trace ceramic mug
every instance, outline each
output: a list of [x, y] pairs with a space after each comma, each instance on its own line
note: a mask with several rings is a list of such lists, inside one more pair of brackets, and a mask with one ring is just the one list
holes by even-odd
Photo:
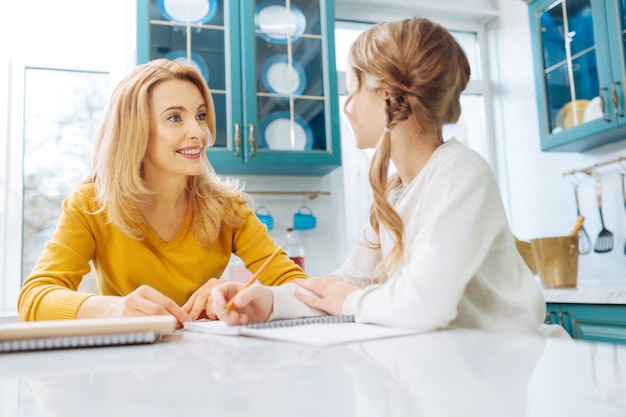
[[258, 219], [264, 224], [265, 224], [268, 229], [268, 230], [272, 230], [274, 225], [274, 220], [269, 210], [264, 206], [260, 206], [256, 209], [255, 213]]
[[316, 228], [316, 218], [313, 214], [311, 208], [305, 205], [299, 208], [298, 212], [294, 213], [294, 227], [293, 225], [294, 230], [308, 230]]

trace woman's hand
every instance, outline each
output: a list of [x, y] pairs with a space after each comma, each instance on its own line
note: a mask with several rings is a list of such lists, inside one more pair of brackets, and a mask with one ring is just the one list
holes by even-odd
[[[240, 283], [232, 282], [228, 282], [215, 287], [211, 293], [212, 304], [211, 307], [212, 311], [220, 320], [225, 322], [230, 325], [236, 325], [254, 322], [264, 322], [268, 320], [273, 308], [273, 294], [268, 288], [258, 283], [256, 283], [245, 289], [241, 290], [244, 285]], [[234, 297], [234, 307], [228, 312], [225, 311], [226, 305]]]
[[171, 299], [150, 286], [142, 285], [126, 296], [93, 296], [88, 298], [82, 303], [77, 312], [77, 318], [117, 317], [171, 315], [177, 319], [179, 329], [185, 321], [191, 321], [190, 316]]
[[188, 313], [192, 320], [196, 320], [206, 318], [213, 320], [218, 319], [211, 309], [211, 291], [216, 286], [227, 281], [223, 279], [211, 278], [206, 283], [193, 293], [187, 302], [181, 308], [187, 313]]
[[333, 275], [326, 275], [328, 276], [313, 277], [305, 279], [298, 279], [294, 280], [295, 284], [312, 292], [316, 296], [311, 296], [298, 292], [295, 294], [298, 299], [308, 306], [322, 310], [331, 315], [339, 315], [343, 314], [343, 304], [346, 298], [353, 292], [360, 288]]

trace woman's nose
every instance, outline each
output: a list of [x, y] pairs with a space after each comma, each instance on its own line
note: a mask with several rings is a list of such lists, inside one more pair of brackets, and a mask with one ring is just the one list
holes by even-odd
[[205, 127], [206, 125], [204, 121], [201, 121], [193, 119], [190, 123], [189, 132], [191, 137], [204, 140], [205, 139], [207, 135]]

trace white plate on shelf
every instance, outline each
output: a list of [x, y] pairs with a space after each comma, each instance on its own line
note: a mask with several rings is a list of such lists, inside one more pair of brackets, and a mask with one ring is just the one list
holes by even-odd
[[165, 19], [175, 22], [190, 23], [206, 23], [214, 17], [218, 7], [217, 0], [187, 0], [183, 1], [179, 0], [157, 0], [157, 3], [159, 10]]
[[262, 73], [263, 82], [269, 92], [276, 94], [280, 94], [289, 95], [289, 94], [298, 95], [302, 93], [306, 87], [306, 75], [303, 68], [296, 59], [292, 59], [291, 66], [287, 55], [279, 54], [272, 56], [266, 60], [263, 66]]
[[604, 117], [601, 106], [601, 100], [599, 96], [597, 96], [591, 99], [584, 111], [583, 116], [583, 122], [587, 122], [592, 120], [601, 119]]
[[174, 61], [190, 66], [200, 73], [204, 78], [207, 83], [209, 82], [209, 74], [208, 67], [206, 63], [202, 57], [198, 54], [194, 52], [190, 53], [191, 60], [189, 61], [187, 57], [187, 51], [183, 50], [175, 50], [165, 55], [165, 58]]
[[294, 133], [292, 142], [290, 112], [282, 111], [278, 111], [270, 114], [264, 118], [259, 122], [260, 135], [259, 136], [259, 147], [274, 150], [297, 151], [308, 150], [312, 149], [314, 139], [312, 130], [308, 123], [298, 115], [294, 115], [293, 133]]
[[289, 36], [294, 41], [305, 31], [306, 25], [306, 18], [300, 9], [296, 6], [292, 4], [287, 9], [285, 1], [269, 0], [262, 3], [258, 4], [255, 10], [255, 26], [259, 36], [272, 43], [283, 44], [287, 43]]

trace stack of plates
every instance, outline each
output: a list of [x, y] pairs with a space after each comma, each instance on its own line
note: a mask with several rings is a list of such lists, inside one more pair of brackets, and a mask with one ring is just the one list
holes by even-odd
[[571, 102], [566, 103], [560, 110], [557, 114], [556, 119], [556, 125], [564, 129], [567, 129], [584, 123], [584, 113], [589, 103], [589, 100], [578, 99]]
[[263, 82], [269, 92], [277, 94], [290, 95], [288, 94], [298, 95], [302, 93], [306, 87], [306, 75], [301, 65], [294, 58], [290, 64], [287, 55], [280, 54], [272, 56], [266, 60], [263, 66], [262, 73]]
[[165, 19], [175, 22], [190, 23], [206, 23], [213, 18], [217, 10], [217, 0], [157, 0], [157, 5], [161, 13]]
[[255, 12], [255, 27], [257, 31], [260, 31], [259, 36], [272, 43], [283, 44], [287, 43], [289, 37], [294, 41], [305, 31], [306, 25], [306, 18], [300, 9], [292, 4], [287, 8], [284, 0], [269, 0], [257, 5]]
[[604, 116], [602, 109], [601, 99], [598, 95], [590, 101], [584, 111], [583, 116], [583, 121], [586, 122], [598, 119], [602, 119]]
[[298, 115], [294, 115], [293, 134], [292, 139], [292, 126], [289, 112], [283, 111], [278, 111], [268, 115], [258, 123], [260, 132], [259, 139], [260, 147], [275, 150], [297, 151], [313, 149], [314, 136], [311, 128], [307, 122]]
[[207, 65], [203, 58], [198, 54], [194, 52], [190, 53], [191, 60], [188, 60], [186, 50], [175, 50], [165, 55], [165, 58], [171, 60], [190, 66], [202, 75], [208, 84], [209, 78], [209, 73]]

